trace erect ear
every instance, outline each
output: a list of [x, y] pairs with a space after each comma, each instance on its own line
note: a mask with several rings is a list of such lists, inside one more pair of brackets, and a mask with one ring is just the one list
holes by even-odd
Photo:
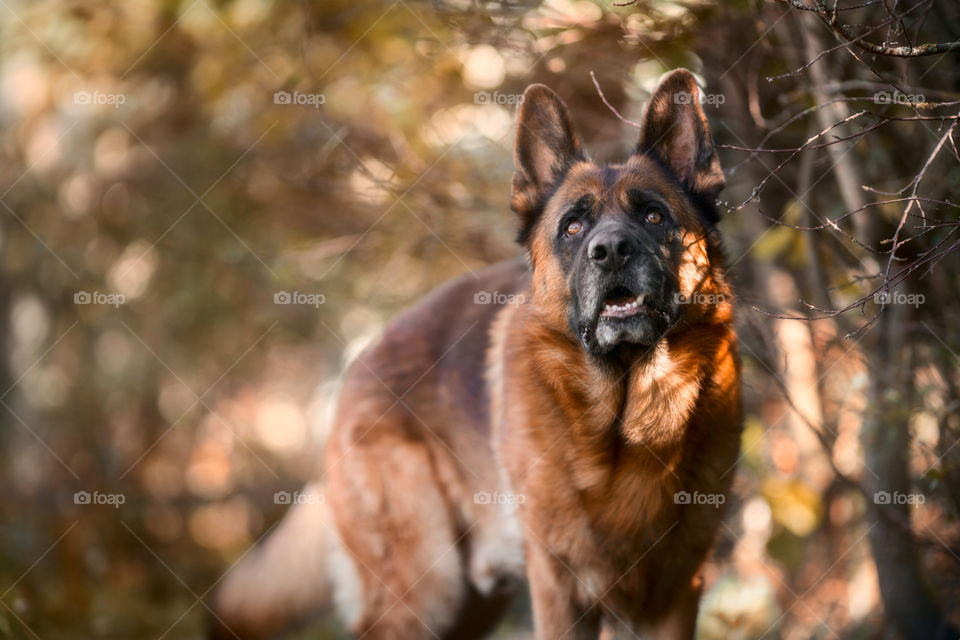
[[637, 152], [652, 154], [671, 170], [679, 181], [696, 196], [712, 203], [724, 186], [724, 179], [719, 160], [713, 145], [706, 117], [700, 103], [700, 93], [694, 76], [686, 69], [677, 69], [664, 76], [654, 92], [645, 112]]
[[567, 107], [557, 94], [543, 84], [533, 84], [525, 90], [519, 112], [514, 154], [515, 171], [512, 183], [511, 207], [521, 218], [523, 225], [522, 238], [528, 234], [544, 197], [550, 189], [572, 164], [584, 158], [580, 142]]

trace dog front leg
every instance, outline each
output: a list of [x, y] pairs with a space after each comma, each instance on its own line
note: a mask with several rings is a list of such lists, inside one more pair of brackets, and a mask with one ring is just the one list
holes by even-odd
[[600, 619], [598, 611], [595, 607], [586, 607], [578, 603], [577, 592], [582, 579], [577, 577], [574, 572], [546, 547], [538, 543], [528, 543], [527, 548], [527, 573], [530, 586], [534, 617], [535, 636], [537, 640], [595, 640], [599, 637]]
[[654, 626], [652, 637], [664, 640], [692, 640], [695, 636], [695, 630], [702, 588], [702, 580], [699, 575], [694, 577], [689, 586], [678, 593], [667, 615]]

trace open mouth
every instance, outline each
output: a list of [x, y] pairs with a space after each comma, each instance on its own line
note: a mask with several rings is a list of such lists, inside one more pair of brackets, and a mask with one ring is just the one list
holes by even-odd
[[652, 311], [645, 303], [646, 294], [634, 294], [626, 288], [621, 286], [615, 288], [608, 293], [604, 299], [600, 315], [600, 318], [625, 318], [642, 314], [647, 314]]

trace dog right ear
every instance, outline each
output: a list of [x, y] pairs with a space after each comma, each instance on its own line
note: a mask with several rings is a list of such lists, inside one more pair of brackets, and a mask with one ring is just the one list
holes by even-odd
[[526, 241], [549, 191], [574, 163], [585, 158], [568, 108], [557, 94], [543, 84], [532, 84], [524, 92], [519, 112], [514, 154], [515, 171], [512, 183], [511, 208], [520, 216], [522, 224], [520, 236], [521, 243]]

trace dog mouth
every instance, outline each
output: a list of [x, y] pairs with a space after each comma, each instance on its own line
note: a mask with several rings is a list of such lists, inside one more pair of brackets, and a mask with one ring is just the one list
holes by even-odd
[[650, 304], [649, 295], [645, 293], [635, 294], [626, 287], [618, 286], [607, 293], [602, 302], [599, 319], [619, 319], [628, 318], [640, 315], [665, 315]]
[[596, 310], [573, 325], [585, 347], [594, 355], [603, 356], [609, 355], [622, 345], [654, 345], [670, 327], [669, 315], [658, 303], [657, 282], [639, 283], [634, 287], [622, 281], [618, 283], [612, 283], [605, 289], [606, 293], [595, 298]]

